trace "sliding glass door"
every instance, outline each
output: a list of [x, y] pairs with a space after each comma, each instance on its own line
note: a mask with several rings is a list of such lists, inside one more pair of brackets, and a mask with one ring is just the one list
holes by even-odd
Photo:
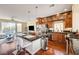
[[16, 23], [8, 22], [1, 22], [1, 28], [2, 26], [1, 30], [2, 32], [7, 34], [10, 33], [15, 33], [16, 31]]
[[9, 22], [0, 22], [0, 32], [7, 34], [13, 34], [18, 32], [22, 32], [22, 23]]
[[17, 26], [17, 32], [22, 32], [22, 24], [21, 23], [17, 23], [16, 28]]

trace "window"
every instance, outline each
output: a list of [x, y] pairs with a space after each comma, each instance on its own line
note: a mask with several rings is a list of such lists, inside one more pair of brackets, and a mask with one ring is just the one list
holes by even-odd
[[2, 32], [5, 33], [15, 33], [16, 31], [16, 27], [15, 23], [7, 22], [2, 22], [1, 25], [2, 28], [1, 29]]
[[57, 21], [55, 22], [54, 23], [54, 31], [57, 32], [62, 32], [64, 28], [63, 21]]
[[17, 32], [22, 32], [22, 24], [21, 23], [17, 23]]

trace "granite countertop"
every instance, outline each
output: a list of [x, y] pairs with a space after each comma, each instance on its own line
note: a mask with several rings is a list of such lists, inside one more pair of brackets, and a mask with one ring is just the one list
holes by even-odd
[[65, 34], [65, 32], [53, 32], [51, 33], [56, 33]]
[[72, 32], [71, 34], [70, 32], [68, 38], [70, 38], [70, 40], [75, 39], [79, 39], [79, 35], [77, 35]]
[[29, 35], [23, 36], [18, 36], [20, 37], [27, 40], [32, 42], [33, 41], [38, 39], [42, 37], [47, 37], [49, 35], [46, 34], [41, 35], [37, 36], [38, 35], [28, 38], [30, 37], [25, 37]]

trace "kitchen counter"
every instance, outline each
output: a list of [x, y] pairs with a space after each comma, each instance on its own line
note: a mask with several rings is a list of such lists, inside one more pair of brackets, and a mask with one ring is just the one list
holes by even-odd
[[54, 33], [60, 33], [64, 34], [64, 32], [51, 32]]
[[[39, 50], [42, 49], [42, 46], [44, 46], [44, 40], [41, 40], [44, 39], [44, 37], [48, 37], [48, 34], [43, 34], [38, 36], [36, 35], [36, 36], [35, 35], [26, 35], [25, 36], [23, 35], [23, 36], [18, 36], [19, 37], [19, 39], [23, 40], [24, 42], [23, 43], [24, 46], [26, 46], [26, 47], [24, 47], [30, 54], [34, 54], [37, 53]], [[29, 41], [30, 42], [30, 45], [27, 46], [27, 44], [24, 44], [24, 42], [26, 42]], [[24, 41], [24, 40], [27, 40], [27, 41]], [[21, 44], [21, 43], [20, 43]], [[28, 44], [29, 44], [29, 43]]]
[[[41, 48], [41, 37], [43, 36], [36, 37], [38, 36], [29, 35], [25, 35], [27, 36], [19, 36], [16, 38], [20, 40], [19, 44], [20, 43], [22, 47], [26, 49], [30, 54], [34, 54], [40, 50]], [[22, 43], [22, 41], [23, 41], [23, 42]]]
[[78, 45], [79, 41], [79, 35], [76, 35], [76, 31], [74, 34], [74, 32], [70, 32], [66, 34], [66, 41], [69, 43], [67, 44], [68, 46], [67, 45], [68, 49], [67, 47], [68, 52], [67, 53], [69, 54], [69, 49], [71, 49], [71, 52], [74, 54], [78, 52], [79, 54], [79, 51], [75, 51], [78, 49], [79, 49]]
[[43, 37], [47, 37], [48, 35], [49, 34], [45, 34], [41, 35], [38, 36], [36, 35], [37, 36], [33, 35], [29, 35], [19, 36], [20, 37], [27, 40], [32, 42], [33, 41]]

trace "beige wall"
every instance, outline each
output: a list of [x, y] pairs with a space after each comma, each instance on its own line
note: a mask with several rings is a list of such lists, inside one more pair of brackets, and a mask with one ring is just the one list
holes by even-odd
[[29, 26], [33, 25], [34, 27], [34, 31], [36, 31], [36, 20], [29, 20], [31, 21], [27, 21], [27, 29], [29, 33], [28, 26]]
[[[74, 4], [72, 8], [72, 12], [73, 16], [72, 15], [73, 23], [73, 29], [74, 31], [78, 30], [79, 32], [79, 4]], [[72, 40], [73, 44], [73, 47], [76, 52], [78, 52], [75, 50], [79, 50], [79, 43], [78, 39], [74, 39]]]
[[72, 15], [73, 23], [72, 27], [73, 25], [73, 31], [74, 31], [78, 30], [79, 32], [79, 4], [74, 4], [72, 7], [72, 13], [73, 17]]

